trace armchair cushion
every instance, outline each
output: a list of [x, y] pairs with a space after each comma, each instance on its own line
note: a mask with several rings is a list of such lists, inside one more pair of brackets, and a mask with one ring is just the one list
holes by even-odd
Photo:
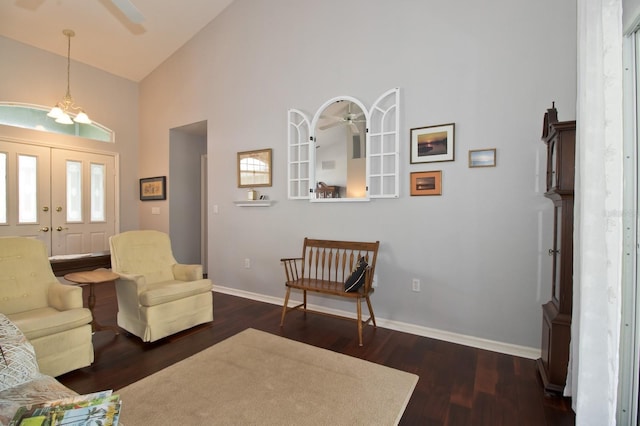
[[[0, 312], [7, 314], [26, 311], [48, 306], [48, 288], [54, 284], [59, 284], [52, 271], [48, 258], [46, 246], [38, 240], [28, 238], [12, 237], [3, 237], [0, 242], [0, 287], [2, 292], [0, 299]], [[80, 304], [78, 307], [82, 307], [81, 289], [78, 288]]]
[[71, 330], [91, 323], [92, 319], [91, 312], [86, 308], [75, 309], [63, 311], [59, 311], [52, 308], [42, 308], [35, 310], [9, 315], [9, 318], [18, 325], [27, 338], [31, 340], [41, 337], [55, 334]]
[[117, 273], [145, 275], [147, 283], [167, 281], [174, 279], [173, 266], [177, 263], [172, 253], [168, 235], [157, 231], [148, 230], [123, 232], [114, 237], [117, 242], [115, 250], [111, 245], [112, 267]]
[[173, 280], [157, 284], [140, 294], [140, 304], [143, 306], [154, 306], [181, 299], [198, 294], [210, 292], [212, 289], [211, 281], [207, 279], [202, 279], [195, 281], [177, 281]]

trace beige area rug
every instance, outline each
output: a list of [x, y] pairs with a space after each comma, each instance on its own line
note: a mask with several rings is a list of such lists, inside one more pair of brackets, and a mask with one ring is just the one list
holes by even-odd
[[117, 391], [123, 401], [120, 421], [127, 426], [152, 425], [372, 425], [392, 425], [398, 423], [418, 380], [416, 375], [252, 329], [248, 329], [205, 350]]

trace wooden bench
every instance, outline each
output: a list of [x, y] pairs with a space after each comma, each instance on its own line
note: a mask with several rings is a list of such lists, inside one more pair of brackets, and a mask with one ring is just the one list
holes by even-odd
[[[342, 297], [355, 300], [357, 309], [357, 327], [359, 343], [362, 347], [362, 329], [364, 324], [372, 323], [376, 327], [375, 319], [370, 299], [374, 289], [372, 285], [379, 242], [359, 242], [324, 240], [304, 238], [302, 257], [280, 259], [284, 265], [286, 277], [286, 292], [280, 325], [283, 326], [286, 314], [293, 310], [300, 310], [307, 311], [307, 291], [311, 292]], [[357, 291], [345, 292], [345, 283], [351, 274], [358, 266], [358, 261], [362, 256], [368, 264], [365, 270], [364, 283]], [[297, 289], [303, 292], [303, 302], [293, 307], [288, 307], [291, 289]], [[361, 302], [366, 301], [369, 311], [369, 318], [363, 322]]]

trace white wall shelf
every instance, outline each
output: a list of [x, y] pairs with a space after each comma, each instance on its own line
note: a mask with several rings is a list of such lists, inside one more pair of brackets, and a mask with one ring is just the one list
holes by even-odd
[[271, 200], [244, 200], [242, 201], [236, 201], [232, 202], [237, 206], [242, 207], [269, 207], [271, 206], [273, 201]]

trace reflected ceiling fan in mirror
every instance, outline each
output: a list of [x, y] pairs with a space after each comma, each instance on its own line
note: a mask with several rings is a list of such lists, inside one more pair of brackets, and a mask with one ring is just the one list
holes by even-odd
[[128, 20], [135, 24], [140, 24], [144, 21], [144, 17], [140, 11], [136, 7], [131, 0], [111, 0], [112, 3], [126, 16]]
[[358, 112], [352, 111], [353, 102], [340, 100], [336, 102], [336, 106], [346, 101], [346, 108], [340, 105], [340, 109], [334, 113], [336, 115], [322, 115], [321, 117], [326, 123], [319, 126], [320, 131], [343, 125], [350, 126], [353, 134], [359, 134], [360, 132], [357, 125], [354, 123], [362, 123], [366, 122], [363, 111], [355, 104], [355, 107]]

